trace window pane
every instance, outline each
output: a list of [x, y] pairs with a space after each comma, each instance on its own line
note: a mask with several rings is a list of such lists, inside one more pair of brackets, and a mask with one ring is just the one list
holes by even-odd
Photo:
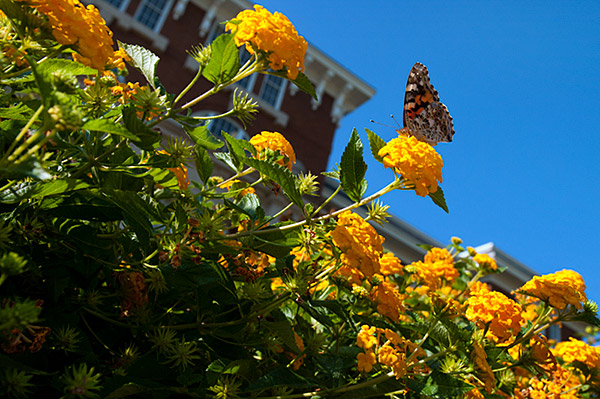
[[223, 118], [219, 118], [210, 122], [208, 126], [209, 131], [218, 138], [222, 139], [221, 131], [225, 131], [235, 138], [237, 132], [239, 129], [229, 121]]
[[225, 27], [225, 25], [219, 23], [215, 25], [207, 40], [207, 44], [211, 43], [215, 38], [224, 33]]
[[279, 97], [281, 89], [282, 91], [284, 81], [282, 78], [275, 76], [270, 75], [266, 75], [259, 96], [265, 101], [271, 105], [276, 107], [279, 105], [277, 104]]
[[105, 0], [109, 3], [115, 7], [120, 9], [124, 2], [124, 0]]
[[226, 118], [220, 118], [216, 120], [212, 120], [207, 126], [210, 132], [216, 137], [220, 139], [224, 140], [221, 134], [221, 131], [225, 131], [233, 137], [235, 138], [248, 140], [249, 138], [248, 134], [241, 128]]
[[154, 30], [167, 4], [167, 0], [145, 0], [140, 6], [140, 10], [137, 15], [137, 20], [148, 27]]

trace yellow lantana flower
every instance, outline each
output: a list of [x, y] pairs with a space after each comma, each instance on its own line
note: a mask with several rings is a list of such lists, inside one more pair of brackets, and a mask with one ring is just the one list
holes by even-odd
[[357, 356], [357, 365], [358, 371], [367, 373], [371, 371], [373, 367], [377, 362], [376, 356], [372, 349], [371, 350], [367, 350], [363, 353], [359, 353]]
[[543, 378], [536, 376], [529, 380], [523, 379], [524, 384], [520, 383], [517, 389], [521, 388], [527, 392], [531, 398], [549, 398], [572, 399], [577, 399], [581, 398], [578, 389], [584, 384], [578, 377], [578, 373], [574, 373], [572, 370], [559, 366], [547, 378]]
[[297, 78], [299, 71], [304, 71], [304, 59], [307, 48], [307, 42], [303, 37], [299, 36], [295, 28], [286, 16], [278, 12], [272, 13], [260, 5], [255, 5], [253, 10], [245, 10], [240, 12], [232, 22], [227, 23], [225, 30], [235, 33], [235, 42], [238, 47], [245, 45], [248, 52], [253, 55], [257, 50], [265, 53], [271, 69], [277, 71], [287, 68], [287, 77], [293, 80]]
[[272, 132], [264, 131], [259, 134], [255, 135], [250, 139], [250, 143], [254, 146], [258, 154], [257, 155], [258, 159], [264, 159], [265, 155], [261, 153], [265, 150], [270, 150], [274, 152], [278, 152], [285, 157], [277, 163], [286, 167], [290, 170], [292, 169], [292, 165], [296, 162], [296, 158], [295, 153], [291, 145], [283, 135], [277, 132]]
[[413, 186], [418, 196], [425, 196], [438, 190], [438, 182], [442, 183], [442, 175], [441, 170], [443, 166], [443, 161], [440, 155], [434, 150], [432, 146], [424, 142], [419, 141], [414, 137], [400, 137], [393, 139], [380, 149], [378, 154], [383, 158], [383, 163], [386, 168], [392, 168], [395, 172], [399, 174]]
[[403, 302], [407, 295], [400, 294], [399, 291], [398, 286], [387, 281], [383, 281], [374, 288], [371, 294], [371, 298], [377, 305], [377, 311], [382, 315], [388, 317], [396, 322], [400, 321], [400, 311], [404, 311], [404, 306]]
[[378, 339], [374, 335], [377, 331], [376, 327], [366, 325], [362, 325], [360, 330], [357, 336], [357, 345], [363, 349], [368, 350], [372, 348], [377, 345]]
[[571, 337], [569, 341], [558, 342], [552, 351], [553, 355], [561, 358], [566, 362], [571, 363], [578, 361], [586, 365], [591, 369], [600, 370], [600, 350], [596, 347], [591, 346], [584, 342]]
[[380, 259], [380, 270], [381, 274], [385, 275], [398, 274], [403, 274], [403, 267], [399, 258], [398, 258], [392, 253], [384, 253]]
[[522, 313], [522, 309], [516, 302], [497, 291], [489, 291], [481, 290], [470, 297], [467, 301], [467, 308], [465, 315], [469, 320], [475, 323], [481, 328], [489, 327], [486, 336], [492, 339], [496, 342], [505, 342], [518, 334], [521, 329]]
[[383, 247], [384, 237], [380, 236], [371, 225], [358, 215], [349, 211], [345, 211], [339, 215], [337, 225], [331, 234], [334, 242], [342, 251], [341, 259], [344, 264], [359, 271], [366, 276], [370, 277], [379, 272], [380, 268], [379, 260], [383, 252]]
[[405, 375], [407, 371], [406, 354], [399, 351], [393, 347], [389, 345], [383, 345], [378, 351], [378, 362], [391, 368], [397, 380]]
[[582, 301], [588, 301], [585, 292], [586, 286], [582, 277], [577, 272], [570, 270], [563, 270], [558, 272], [541, 276], [535, 276], [521, 287], [518, 291], [528, 294], [543, 301], [547, 301], [551, 306], [560, 309], [564, 309], [568, 305], [573, 305], [578, 309], [582, 309]]
[[472, 358], [475, 363], [477, 369], [481, 372], [480, 376], [483, 381], [485, 385], [485, 388], [488, 393], [492, 392], [493, 388], [496, 384], [495, 376], [487, 360], [487, 355], [481, 344], [477, 341], [473, 341], [473, 351], [471, 355]]
[[47, 16], [54, 37], [61, 45], [73, 45], [78, 54], [73, 55], [75, 60], [99, 70], [104, 70], [107, 65], [121, 64], [123, 55], [121, 52], [115, 52], [112, 47], [113, 43], [112, 32], [106, 25], [97, 8], [93, 5], [83, 6], [79, 0], [28, 0], [27, 2], [41, 13]]
[[495, 260], [488, 255], [486, 254], [478, 254], [473, 257], [474, 261], [478, 263], [480, 267], [486, 270], [489, 270], [494, 271], [498, 269], [497, 264]]
[[416, 275], [420, 279], [422, 283], [426, 285], [433, 290], [439, 289], [442, 285], [442, 278], [452, 284], [459, 275], [458, 271], [454, 266], [454, 260], [451, 254], [446, 249], [438, 248], [431, 248], [426, 255], [423, 262], [419, 261], [413, 263], [412, 265], [416, 271]]
[[[174, 174], [178, 182], [178, 185], [181, 190], [184, 190], [188, 188], [190, 184], [190, 178], [189, 180], [188, 170], [182, 162], [178, 167], [170, 168], [166, 168]], [[168, 155], [171, 155], [167, 151], [163, 150], [158, 150], [157, 153]]]

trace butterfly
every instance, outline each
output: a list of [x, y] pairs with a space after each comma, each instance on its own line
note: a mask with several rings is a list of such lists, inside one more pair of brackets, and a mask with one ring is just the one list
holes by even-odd
[[451, 142], [454, 134], [453, 122], [448, 110], [444, 104], [440, 102], [438, 93], [431, 84], [427, 68], [422, 63], [416, 63], [411, 69], [408, 77], [404, 100], [403, 119], [404, 129], [397, 131], [401, 134], [408, 134], [413, 136], [420, 141], [435, 145], [440, 142]]

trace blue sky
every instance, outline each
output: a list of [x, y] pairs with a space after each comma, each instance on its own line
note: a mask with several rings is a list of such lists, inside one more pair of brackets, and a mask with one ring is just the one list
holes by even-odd
[[[387, 141], [397, 135], [393, 129], [368, 123], [370, 119], [394, 125], [389, 115], [394, 114], [401, 123], [404, 91], [409, 70], [416, 61], [428, 66], [432, 82], [454, 119], [455, 141], [435, 147], [444, 159], [443, 188], [451, 214], [446, 214], [429, 200], [418, 197], [412, 192], [394, 192], [383, 198], [395, 215], [445, 244], [453, 236], [459, 236], [469, 245], [475, 246], [491, 241], [503, 250], [540, 273], [545, 274], [568, 268], [578, 271], [585, 278], [589, 299], [600, 301], [599, 226], [600, 171], [598, 138], [600, 134], [600, 1], [536, 1], [530, 2], [504, 1], [326, 1], [318, 0], [290, 1], [260, 1], [268, 10], [284, 12], [307, 40], [377, 89], [377, 93], [371, 100], [345, 118], [337, 131], [329, 166], [337, 163], [354, 126], [367, 146], [365, 127], [373, 130]], [[391, 180], [391, 172], [370, 159], [367, 177], [371, 193]]]

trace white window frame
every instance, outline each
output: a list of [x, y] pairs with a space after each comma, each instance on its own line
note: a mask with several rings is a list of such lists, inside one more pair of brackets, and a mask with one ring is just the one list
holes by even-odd
[[167, 0], [165, 6], [160, 15], [157, 21], [155, 26], [152, 28], [143, 23], [138, 19], [141, 14], [144, 7], [148, 0], [142, 0], [138, 6], [136, 11], [134, 15], [134, 20], [155, 32], [160, 32], [172, 7], [173, 3], [173, 0]]
[[281, 79], [282, 83], [277, 94], [277, 97], [274, 104], [272, 104], [266, 100], [265, 100], [263, 96], [263, 92], [265, 88], [268, 81], [269, 77], [277, 77], [273, 75], [265, 75], [261, 87], [258, 97], [263, 101], [278, 110], [280, 109], [287, 86], [287, 80], [279, 77], [277, 78]]

